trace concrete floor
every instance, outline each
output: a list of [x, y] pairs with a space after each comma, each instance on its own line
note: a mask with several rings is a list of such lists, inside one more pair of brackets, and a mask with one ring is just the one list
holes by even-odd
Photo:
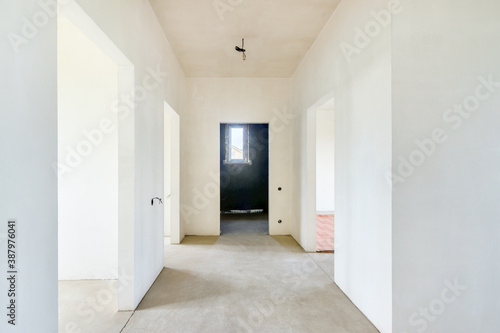
[[[78, 326], [84, 332], [130, 333], [169, 332], [300, 332], [370, 333], [378, 331], [350, 301], [333, 282], [333, 254], [305, 253], [291, 236], [274, 236], [239, 233], [234, 233], [217, 237], [186, 237], [181, 245], [165, 245], [165, 268], [134, 313], [118, 313], [108, 310], [99, 314], [89, 324], [90, 315], [77, 317], [73, 314], [68, 318], [69, 311], [61, 311], [61, 322], [81, 320]], [[66, 290], [60, 297], [60, 307], [69, 309], [82, 300], [85, 293], [97, 296], [98, 290], [106, 287], [96, 285], [89, 289], [84, 285], [90, 281], [85, 281], [80, 285], [70, 286], [83, 289], [74, 295], [75, 291]], [[60, 288], [71, 287], [62, 281]], [[68, 293], [73, 296], [62, 296]]]
[[220, 214], [220, 223], [221, 235], [238, 234], [250, 234], [269, 235], [269, 222], [267, 213], [259, 213], [257, 214]]
[[117, 280], [85, 280], [83, 281], [59, 281], [59, 333], [67, 333], [120, 332], [134, 312], [117, 312], [117, 288], [118, 284]]

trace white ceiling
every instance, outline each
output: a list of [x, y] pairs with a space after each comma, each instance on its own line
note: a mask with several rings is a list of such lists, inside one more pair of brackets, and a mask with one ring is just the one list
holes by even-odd
[[[187, 77], [290, 77], [341, 0], [149, 0], [176, 55]], [[234, 46], [240, 46], [244, 36], [247, 60], [242, 61], [242, 54], [235, 51]]]

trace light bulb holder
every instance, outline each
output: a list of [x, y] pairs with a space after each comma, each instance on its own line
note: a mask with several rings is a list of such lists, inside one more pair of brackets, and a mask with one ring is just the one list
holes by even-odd
[[241, 47], [237, 46], [235, 46], [235, 50], [238, 52], [241, 52], [243, 55], [243, 60], [246, 60], [246, 53], [245, 53], [246, 51], [244, 47], [244, 37], [242, 40], [242, 45]]

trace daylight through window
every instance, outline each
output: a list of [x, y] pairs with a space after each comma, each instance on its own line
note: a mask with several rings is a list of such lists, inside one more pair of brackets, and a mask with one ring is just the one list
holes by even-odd
[[234, 124], [227, 124], [226, 127], [226, 157], [225, 162], [230, 163], [237, 164], [235, 163], [243, 164], [247, 164], [251, 163], [248, 156], [248, 142], [249, 138], [248, 129], [249, 129], [248, 125]]

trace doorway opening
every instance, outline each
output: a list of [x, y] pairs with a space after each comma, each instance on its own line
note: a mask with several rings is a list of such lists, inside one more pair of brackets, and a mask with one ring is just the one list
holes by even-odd
[[183, 237], [180, 221], [180, 130], [180, 123], [179, 116], [167, 102], [164, 102], [164, 193], [164, 235], [166, 244], [180, 244]]
[[335, 166], [334, 168], [335, 154], [334, 113], [334, 98], [332, 92], [324, 97], [307, 110], [307, 185], [306, 189], [307, 195], [307, 221], [308, 235], [306, 249], [309, 252], [334, 252], [334, 245], [335, 180]]
[[332, 99], [316, 110], [316, 248], [317, 252], [334, 252], [334, 198], [335, 194], [334, 187], [335, 182], [334, 177], [335, 172], [334, 163], [335, 158], [334, 135], [334, 101]]
[[269, 124], [256, 124], [222, 123], [220, 127], [220, 227], [221, 235], [234, 233], [269, 234]]
[[[117, 96], [125, 95], [130, 96], [134, 83], [134, 69], [132, 64], [82, 9], [75, 3], [59, 6], [58, 19], [58, 160], [54, 167], [58, 174], [58, 261], [59, 283], [59, 331], [78, 330], [83, 317], [93, 318], [96, 325], [118, 311], [134, 310], [134, 183], [134, 109], [129, 106], [126, 111]], [[115, 316], [117, 327], [128, 320], [130, 313], [121, 312]], [[103, 311], [97, 312], [96, 307]]]

